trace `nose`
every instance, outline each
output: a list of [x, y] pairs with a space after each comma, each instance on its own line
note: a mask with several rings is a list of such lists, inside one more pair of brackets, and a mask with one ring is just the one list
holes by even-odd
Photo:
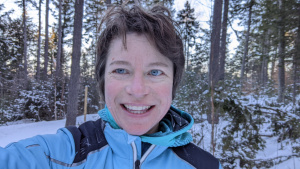
[[147, 83], [145, 77], [144, 78], [142, 74], [138, 75], [134, 75], [131, 80], [130, 80], [128, 85], [126, 87], [126, 92], [130, 95], [138, 99], [142, 98], [148, 95], [150, 91], [149, 85]]

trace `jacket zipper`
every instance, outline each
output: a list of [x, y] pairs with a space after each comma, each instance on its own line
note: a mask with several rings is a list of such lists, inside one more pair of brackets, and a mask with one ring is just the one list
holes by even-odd
[[135, 167], [134, 165], [135, 169], [140, 169], [140, 160], [136, 160], [135, 163]]
[[139, 165], [140, 167], [140, 162], [137, 158], [137, 149], [135, 144], [133, 140], [133, 142], [131, 144], [133, 152], [133, 169], [139, 169], [140, 168]]
[[133, 166], [134, 168], [132, 169], [140, 169], [141, 164], [142, 164], [152, 151], [155, 147], [155, 145], [151, 145], [142, 157], [141, 160], [138, 160], [137, 157], [137, 149], [135, 144], [133, 140], [133, 142], [131, 144], [133, 151], [133, 164], [134, 162]]

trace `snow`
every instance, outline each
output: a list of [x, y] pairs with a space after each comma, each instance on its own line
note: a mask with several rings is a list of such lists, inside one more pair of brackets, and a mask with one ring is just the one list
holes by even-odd
[[[7, 126], [0, 126], [0, 147], [4, 147], [10, 143], [12, 142], [16, 142], [22, 139], [29, 138], [37, 135], [50, 134], [55, 134], [58, 129], [64, 127], [65, 125], [66, 120], [64, 119], [65, 120], [49, 121], [33, 122], [29, 120], [23, 120], [11, 123], [10, 124], [9, 122]], [[89, 120], [95, 120], [99, 118], [98, 114], [89, 114], [86, 119]], [[84, 118], [83, 116], [79, 116], [78, 118], [77, 116], [77, 124], [80, 124], [84, 122]]]
[[[277, 162], [280, 160], [285, 161], [275, 165], [269, 169], [300, 169], [300, 158], [296, 156], [298, 154], [293, 153], [292, 147], [292, 143], [287, 140], [281, 143], [277, 143], [278, 137], [263, 137], [266, 146], [263, 150], [259, 151], [256, 155], [255, 160], [265, 160], [276, 159], [277, 161], [273, 160], [273, 162]], [[198, 137], [202, 140], [199, 146], [206, 151], [210, 152], [211, 132], [211, 125], [207, 121], [194, 125], [190, 132], [191, 132], [194, 138]], [[224, 127], [228, 125], [229, 121], [224, 120], [220, 120], [219, 124], [215, 124], [215, 134], [216, 136], [220, 135]], [[261, 131], [266, 131], [261, 134], [267, 135], [271, 135], [272, 133], [270, 130], [268, 125], [261, 125]], [[239, 166], [240, 161], [237, 159], [235, 162], [234, 169], [241, 169]], [[215, 154], [216, 157], [221, 157], [220, 152], [216, 151]], [[217, 145], [221, 142], [220, 138], [221, 137], [217, 138]], [[295, 156], [286, 160], [286, 156], [290, 156], [293, 155]], [[241, 138], [237, 137], [235, 139], [238, 143]], [[234, 155], [229, 152], [230, 155]], [[237, 156], [240, 154], [234, 154]], [[242, 151], [238, 151], [241, 153]], [[293, 143], [296, 144], [298, 143]]]

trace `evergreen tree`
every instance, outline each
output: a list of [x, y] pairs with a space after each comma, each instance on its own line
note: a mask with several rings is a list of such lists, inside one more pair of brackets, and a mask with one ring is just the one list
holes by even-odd
[[42, 2], [43, 4], [42, 0], [39, 0], [39, 4], [38, 8], [39, 12], [39, 23], [38, 28], [39, 26], [38, 31], [38, 45], [37, 58], [37, 62], [36, 77], [37, 80], [40, 80], [40, 63], [41, 47], [41, 29], [42, 31], [41, 22], [42, 13], [41, 15], [42, 6]]
[[278, 20], [278, 39], [279, 37], [278, 52], [279, 57], [278, 64], [278, 85], [279, 83], [278, 90], [278, 100], [279, 102], [283, 102], [284, 100], [285, 82], [285, 44], [286, 46], [285, 37], [285, 20], [286, 16], [285, 9], [285, 4], [284, 0], [278, 0], [279, 10], [280, 14]]
[[198, 35], [194, 50], [193, 49], [193, 53], [191, 53], [191, 61], [190, 66], [191, 66], [193, 71], [200, 73], [204, 73], [203, 72], [209, 59], [210, 50], [210, 46], [211, 42], [210, 39], [211, 33], [209, 29], [200, 28], [199, 31], [199, 35]]
[[12, 78], [12, 69], [10, 69], [9, 63], [10, 63], [14, 60], [14, 56], [12, 55], [11, 54], [10, 50], [13, 38], [8, 34], [9, 24], [11, 19], [10, 15], [13, 11], [6, 12], [2, 14], [1, 15], [3, 8], [4, 10], [4, 4], [0, 4], [0, 120], [0, 125], [5, 120], [1, 111], [5, 110], [10, 104], [10, 97], [7, 95], [8, 91], [7, 87], [11, 85], [9, 83]]
[[186, 59], [186, 68], [189, 69], [191, 55], [190, 55], [192, 47], [196, 44], [196, 39], [198, 31], [199, 26], [199, 22], [197, 21], [196, 20], [194, 12], [194, 8], [192, 8], [187, 0], [184, 6], [185, 8], [179, 11], [177, 15], [177, 21], [181, 28], [181, 32], [183, 39], [184, 43], [184, 47]]
[[249, 4], [248, 5], [248, 12], [249, 10], [248, 16], [247, 31], [245, 37], [244, 52], [242, 60], [241, 71], [240, 75], [241, 79], [241, 92], [243, 89], [244, 78], [245, 72], [245, 68], [246, 62], [245, 64], [246, 58], [247, 56], [248, 58], [249, 39], [251, 26], [252, 12], [252, 8], [255, 2], [255, 0], [251, 0]]
[[27, 25], [26, 21], [27, 23], [26, 18], [26, 0], [24, 0], [22, 1], [23, 13], [23, 45], [24, 45], [23, 49], [24, 63], [24, 71], [23, 69], [25, 79], [23, 80], [27, 80], [27, 74], [28, 76], [27, 67]]
[[220, 42], [221, 23], [222, 5], [222, 0], [215, 0], [214, 3], [214, 8], [212, 25], [211, 42], [210, 54], [209, 69], [209, 73], [208, 71], [209, 76], [208, 81], [210, 93], [210, 106], [211, 114], [208, 115], [208, 121], [212, 124], [211, 141], [211, 151], [214, 155], [215, 149], [214, 128], [215, 120], [217, 123], [218, 117], [214, 114], [217, 114], [215, 109], [214, 100], [214, 95], [215, 89], [214, 89], [219, 76], [218, 77], [219, 66]]
[[51, 0], [46, 0], [46, 8], [45, 13], [46, 11], [45, 20], [45, 38], [44, 55], [44, 61], [43, 76], [43, 80], [47, 80], [48, 69], [49, 55], [49, 50], [48, 52], [49, 48], [49, 1]]
[[24, 82], [23, 80], [25, 86], [27, 85], [27, 81], [28, 69], [27, 71], [28, 63], [28, 49], [27, 30], [27, 18], [28, 20], [27, 11], [27, 2], [34, 3], [34, 1], [30, 0], [18, 0], [14, 2], [20, 7], [21, 7], [22, 11], [22, 23], [21, 21], [23, 28], [22, 32], [23, 34], [23, 54], [22, 52], [23, 57], [23, 61], [22, 63], [23, 67], [21, 71], [19, 73], [23, 74], [20, 76], [24, 78]]
[[[56, 110], [57, 118], [64, 117], [66, 112], [65, 98], [68, 92], [67, 87], [67, 82], [69, 78], [67, 74], [69, 71], [70, 66], [68, 64], [68, 60], [71, 59], [71, 54], [66, 51], [65, 48], [67, 46], [71, 46], [72, 42], [70, 37], [72, 37], [73, 28], [74, 8], [74, 4], [72, 0], [62, 0], [58, 1], [54, 1], [53, 3], [57, 8], [57, 10], [52, 10], [54, 18], [58, 21], [53, 25], [57, 30], [57, 53], [54, 57], [56, 61], [55, 85], [55, 91], [53, 92], [57, 94], [55, 99], [57, 104], [55, 104]], [[61, 25], [60, 27], [59, 21], [61, 21]], [[61, 7], [61, 15], [60, 12], [60, 5]]]
[[73, 125], [77, 124], [76, 123], [76, 117], [78, 113], [78, 91], [79, 87], [80, 67], [81, 46], [82, 42], [81, 43], [82, 34], [82, 24], [84, 4], [84, 0], [76, 0], [75, 5], [74, 27], [73, 42], [72, 62], [71, 69], [71, 74], [69, 86], [68, 103], [66, 126]]
[[220, 66], [218, 70], [219, 70], [218, 74], [219, 76], [218, 80], [224, 80], [225, 76], [225, 60], [226, 58], [227, 34], [228, 16], [229, 0], [224, 0], [224, 7], [223, 16], [222, 25], [221, 38], [220, 55], [219, 60], [220, 58], [219, 64]]
[[56, 69], [56, 73], [55, 75], [56, 79], [58, 79], [62, 78], [62, 70], [61, 66], [62, 67], [61, 63], [62, 49], [62, 0], [59, 0], [59, 6], [58, 10], [59, 8], [58, 24], [58, 38], [57, 51], [57, 55], [56, 59], [57, 63]]
[[[74, 2], [71, 0], [62, 0], [61, 3], [61, 15], [59, 13], [60, 9], [60, 0], [58, 1], [54, 1], [53, 3], [55, 7], [56, 5], [57, 10], [52, 10], [52, 14], [57, 21], [57, 22], [54, 23], [54, 27], [56, 27], [58, 33], [57, 40], [59, 43], [57, 47], [57, 51], [61, 50], [60, 53], [60, 60], [58, 55], [56, 56], [55, 57], [59, 66], [57, 67], [58, 71], [58, 76], [63, 76], [64, 72], [64, 70], [67, 68], [63, 66], [66, 64], [66, 58], [67, 60], [65, 48], [67, 46], [71, 47], [72, 43], [72, 34], [74, 25], [73, 21], [74, 15]], [[59, 39], [59, 30], [61, 31], [61, 35]], [[61, 20], [61, 28], [59, 25], [59, 21]], [[62, 16], [60, 20], [59, 16]]]
[[[297, 34], [294, 46], [295, 46], [295, 54], [293, 58], [293, 92], [293, 104], [295, 107], [296, 101], [296, 95], [300, 93], [300, 74], [300, 2], [297, 3], [298, 15], [298, 27]], [[297, 15], [297, 12], [296, 13]]]

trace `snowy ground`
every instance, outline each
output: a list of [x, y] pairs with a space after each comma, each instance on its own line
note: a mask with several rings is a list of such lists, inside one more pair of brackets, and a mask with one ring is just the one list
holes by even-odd
[[[4, 147], [11, 142], [15, 142], [22, 139], [31, 137], [36, 135], [47, 134], [55, 134], [58, 129], [64, 127], [65, 123], [65, 120], [51, 121], [34, 122], [28, 121], [21, 121], [10, 123], [6, 126], [0, 126], [0, 147]], [[268, 139], [270, 138], [265, 138], [266, 142], [266, 147], [264, 151], [259, 152], [257, 155], [257, 159], [269, 159], [280, 156], [289, 155], [293, 154], [292, 153], [290, 148], [289, 150], [289, 146], [285, 146], [281, 151], [279, 147], [281, 146], [274, 138]], [[273, 167], [272, 169], [300, 169], [300, 158], [295, 157]], [[209, 135], [203, 140], [203, 145], [201, 144], [201, 148], [207, 149], [209, 142]], [[87, 115], [87, 120], [95, 120], [99, 118], [97, 114]], [[77, 124], [83, 123], [83, 116], [79, 116], [77, 119]], [[209, 130], [210, 126], [206, 125], [200, 130]], [[195, 125], [194, 132], [200, 132], [200, 131], [197, 125]], [[284, 143], [287, 144], [289, 143]]]
[[[65, 121], [67, 120], [63, 119], [65, 120], [51, 121], [32, 122], [28, 120], [25, 120], [19, 121], [12, 123], [8, 123], [8, 125], [6, 126], [0, 126], [0, 147], [4, 147], [8, 144], [12, 142], [15, 142], [25, 138], [29, 138], [37, 135], [48, 134], [55, 134], [58, 129], [64, 127], [65, 125]], [[98, 114], [90, 114], [88, 115], [87, 116], [87, 121], [90, 120], [95, 120], [99, 118]], [[77, 116], [77, 124], [80, 124], [84, 122], [84, 118], [83, 116], [79, 116], [78, 118]]]
[[[264, 160], [275, 159], [277, 158], [279, 159], [285, 160], [284, 156], [289, 156], [293, 154], [291, 146], [292, 147], [288, 141], [281, 143], [277, 143], [277, 138], [273, 137], [263, 137], [263, 138], [266, 142], [265, 144], [266, 146], [264, 150], [258, 152], [256, 156], [256, 159]], [[203, 149], [207, 151], [211, 150], [210, 149], [211, 135], [205, 133], [210, 133], [211, 131], [211, 125], [207, 123], [209, 122], [205, 122], [200, 124], [195, 124], [192, 129], [192, 132], [197, 133], [203, 133], [204, 137], [201, 142], [199, 146]], [[300, 158], [295, 157], [288, 160], [274, 166], [270, 169], [300, 169]], [[217, 135], [222, 131], [223, 127], [227, 125], [228, 121], [224, 121], [220, 120], [220, 124], [216, 125], [216, 129]], [[216, 151], [216, 156], [218, 157], [219, 155]], [[216, 138], [218, 143], [219, 139], [221, 138]], [[240, 163], [237, 160], [236, 163]], [[282, 158], [278, 158], [279, 157], [284, 157]], [[234, 168], [237, 169], [241, 169], [239, 168]], [[273, 162], [277, 162], [279, 161], [275, 161]], [[199, 126], [202, 125], [202, 127]]]

